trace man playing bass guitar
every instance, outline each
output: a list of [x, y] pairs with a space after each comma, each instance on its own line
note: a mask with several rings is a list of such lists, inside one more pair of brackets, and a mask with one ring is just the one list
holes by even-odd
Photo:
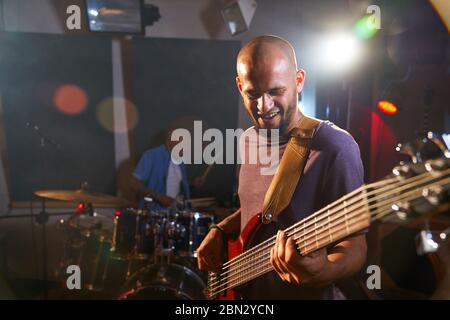
[[[289, 203], [271, 223], [262, 225], [252, 237], [253, 246], [276, 234], [276, 241], [270, 251], [270, 262], [275, 272], [269, 272], [248, 283], [244, 289], [244, 298], [251, 299], [334, 299], [347, 298], [335, 283], [349, 278], [361, 269], [365, 261], [367, 248], [365, 234], [360, 232], [352, 235], [332, 245], [302, 256], [296, 247], [293, 239], [288, 237], [282, 230], [355, 189], [363, 185], [363, 169], [358, 146], [350, 134], [327, 121], [319, 121], [309, 144], [310, 152], [298, 183], [295, 188]], [[286, 40], [273, 36], [260, 36], [245, 44], [238, 54], [236, 83], [243, 100], [244, 106], [254, 124], [246, 133], [263, 129], [278, 129], [280, 138], [278, 144], [280, 158], [284, 153], [288, 139], [292, 131], [304, 116], [299, 107], [299, 99], [305, 80], [305, 71], [297, 68], [297, 64], [294, 49]], [[244, 160], [240, 168], [238, 193], [240, 198], [241, 208], [211, 229], [197, 250], [199, 269], [217, 272], [224, 262], [227, 240], [241, 232], [254, 215], [262, 211], [265, 197], [274, 175], [265, 174], [261, 164], [248, 164]], [[241, 148], [254, 148], [246, 139], [241, 139]], [[261, 137], [258, 144], [265, 143], [270, 144], [270, 138], [265, 141]]]

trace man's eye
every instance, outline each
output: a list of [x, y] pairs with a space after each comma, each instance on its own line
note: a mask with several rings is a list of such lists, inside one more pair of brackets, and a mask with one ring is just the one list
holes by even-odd
[[248, 99], [249, 99], [253, 100], [258, 99], [258, 95], [254, 94], [247, 93], [247, 95]]
[[269, 94], [272, 96], [278, 96], [284, 93], [284, 90], [282, 89], [276, 89], [278, 90], [273, 90], [269, 91]]

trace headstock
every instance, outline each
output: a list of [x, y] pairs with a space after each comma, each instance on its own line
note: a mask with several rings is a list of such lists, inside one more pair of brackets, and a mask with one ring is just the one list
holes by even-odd
[[396, 201], [391, 208], [393, 214], [388, 215], [385, 220], [402, 224], [409, 223], [414, 220], [416, 226], [422, 229], [418, 234], [416, 238], [416, 243], [417, 253], [421, 255], [427, 253], [436, 252], [443, 241], [447, 240], [450, 229], [442, 230], [430, 230], [430, 219], [436, 214], [445, 213], [450, 211], [450, 153], [441, 137], [435, 133], [429, 132], [426, 137], [404, 144], [399, 144], [395, 150], [410, 157], [411, 162], [407, 163], [402, 162], [392, 170], [392, 176], [397, 178], [401, 187], [410, 180], [410, 188], [405, 190], [399, 189], [397, 198], [400, 199], [406, 198], [402, 194], [415, 193], [415, 196], [407, 197], [407, 200]]
[[442, 157], [450, 159], [450, 152], [447, 148], [441, 136], [437, 134], [432, 132], [428, 132], [426, 136], [404, 144], [398, 144], [395, 150], [410, 157], [412, 163], [422, 163], [427, 160], [434, 159]]

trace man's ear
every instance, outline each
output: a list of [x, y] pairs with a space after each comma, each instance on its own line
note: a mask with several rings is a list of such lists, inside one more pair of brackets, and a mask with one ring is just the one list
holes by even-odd
[[239, 76], [236, 76], [236, 84], [238, 89], [241, 94], [242, 92], [242, 84], [239, 78]]
[[305, 77], [305, 71], [303, 69], [299, 69], [296, 74], [296, 83], [297, 93], [300, 93], [302, 90], [304, 85]]

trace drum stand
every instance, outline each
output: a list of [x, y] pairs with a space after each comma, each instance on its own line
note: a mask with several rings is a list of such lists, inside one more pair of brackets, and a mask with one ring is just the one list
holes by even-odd
[[42, 209], [38, 215], [36, 217], [36, 222], [42, 226], [42, 237], [43, 245], [42, 249], [43, 253], [43, 270], [44, 292], [44, 299], [46, 300], [48, 297], [48, 281], [47, 258], [47, 244], [46, 227], [49, 217], [48, 213], [46, 212], [45, 199], [42, 199]]
[[[154, 258], [154, 263], [158, 263], [158, 258], [160, 258], [160, 263], [163, 264], [169, 264], [171, 263], [171, 259], [173, 256], [173, 249], [171, 248], [164, 248], [160, 247], [162, 248], [157, 248], [155, 249]], [[166, 259], [166, 260], [164, 259], [165, 257]]]
[[[154, 260], [153, 264], [159, 264], [160, 265], [157, 276], [163, 283], [168, 282], [166, 274], [167, 274], [168, 268], [171, 264], [171, 259], [173, 255], [173, 250], [169, 245], [169, 248], [163, 248], [162, 245], [158, 247], [160, 248], [155, 248]], [[158, 262], [158, 258], [161, 258], [160, 259], [159, 263]]]
[[[167, 239], [168, 243], [167, 242], [167, 247], [164, 246], [166, 223], [171, 223], [167, 220], [163, 220], [163, 225], [156, 229], [159, 229], [157, 233], [155, 233], [154, 240], [155, 245], [154, 252], [153, 263], [158, 264], [158, 258], [160, 258], [160, 263], [163, 269], [165, 265], [171, 265], [171, 260], [174, 254], [174, 240], [170, 239]], [[160, 272], [163, 271], [164, 270], [160, 270]]]

